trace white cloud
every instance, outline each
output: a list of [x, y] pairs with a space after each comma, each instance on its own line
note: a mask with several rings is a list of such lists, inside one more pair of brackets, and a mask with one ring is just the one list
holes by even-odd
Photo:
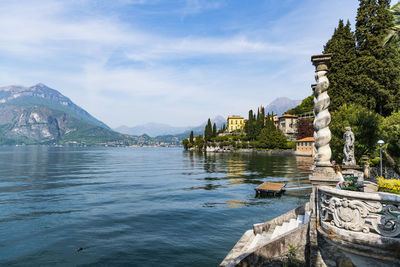
[[[115, 127], [121, 124], [131, 125], [153, 121], [179, 125], [196, 124], [218, 114], [227, 115], [231, 113], [247, 114], [248, 109], [267, 104], [277, 96], [286, 96], [297, 99], [310, 94], [309, 86], [313, 81], [313, 69], [310, 63], [310, 56], [322, 50], [322, 45], [332, 33], [338, 19], [329, 3], [318, 3], [319, 12], [305, 12], [309, 6], [284, 16], [267, 27], [243, 29], [224, 36], [185, 34], [165, 35], [142, 28], [136, 24], [124, 21], [113, 13], [93, 10], [95, 1], [4, 1], [0, 7], [0, 54], [4, 59], [0, 64], [0, 81], [3, 85], [21, 83], [28, 85], [42, 82], [59, 90], [98, 118]], [[187, 14], [194, 14], [212, 9], [223, 8], [225, 2], [186, 1]], [[117, 4], [143, 5], [158, 2], [147, 0], [120, 0]]]

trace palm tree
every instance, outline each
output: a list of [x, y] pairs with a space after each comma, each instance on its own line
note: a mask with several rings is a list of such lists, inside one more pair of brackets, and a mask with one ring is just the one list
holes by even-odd
[[388, 10], [393, 14], [394, 18], [394, 26], [389, 29], [389, 33], [386, 36], [383, 41], [384, 46], [385, 45], [392, 40], [400, 40], [400, 1]]

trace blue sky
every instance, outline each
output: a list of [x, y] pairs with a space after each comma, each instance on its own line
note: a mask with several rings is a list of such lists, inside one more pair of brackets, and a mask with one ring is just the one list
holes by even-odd
[[301, 99], [311, 94], [310, 84], [314, 83], [314, 69], [310, 61], [311, 55], [321, 53], [323, 46], [330, 37], [340, 18], [351, 21], [353, 28], [358, 0], [323, 1], [319, 0], [213, 0], [96, 0], [44, 0], [40, 1], [20, 0], [2, 0], [0, 7], [0, 86], [15, 84], [30, 86], [41, 82], [59, 91], [93, 115], [112, 127], [123, 125], [131, 126], [151, 122], [167, 123], [176, 126], [196, 125], [215, 115], [239, 114], [246, 116], [249, 109], [268, 104], [277, 97], [284, 96], [294, 99]]

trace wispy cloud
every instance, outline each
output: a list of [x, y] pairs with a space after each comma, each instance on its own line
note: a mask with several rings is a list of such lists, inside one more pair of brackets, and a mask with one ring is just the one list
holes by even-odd
[[[264, 104], [279, 96], [302, 98], [310, 93], [309, 84], [313, 82], [313, 70], [309, 61], [311, 54], [318, 53], [331, 34], [339, 18], [346, 19], [355, 13], [354, 4], [344, 0], [334, 3], [306, 0], [300, 7], [270, 18], [261, 18], [249, 24], [246, 17], [241, 26], [226, 28], [227, 24], [240, 23], [234, 15], [241, 7], [233, 7], [224, 1], [174, 1], [173, 11], [178, 10], [185, 18], [183, 22], [171, 15], [159, 19], [155, 14], [148, 23], [141, 15], [145, 6], [151, 6], [152, 11], [164, 2], [152, 0], [123, 0], [108, 2], [90, 0], [52, 1], [23, 1], [3, 1], [0, 7], [0, 54], [2, 58], [0, 65], [0, 83], [4, 85], [17, 83], [34, 84], [40, 81], [60, 90], [66, 95], [100, 119], [113, 126], [124, 124], [131, 125], [151, 121], [164, 122], [177, 125], [195, 124], [217, 114], [227, 115], [231, 113], [246, 114], [248, 109]], [[226, 18], [212, 17], [212, 22], [208, 22], [208, 12], [216, 10], [225, 14]], [[199, 19], [207, 26], [195, 30]], [[255, 0], [251, 5], [260, 5], [260, 9], [266, 7]], [[343, 16], [343, 10], [352, 9]], [[164, 15], [169, 12], [161, 8]], [[167, 25], [155, 22], [162, 21]]]

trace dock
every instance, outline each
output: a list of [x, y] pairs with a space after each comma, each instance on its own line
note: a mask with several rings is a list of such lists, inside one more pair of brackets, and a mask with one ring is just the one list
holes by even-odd
[[257, 196], [262, 195], [270, 195], [274, 196], [281, 195], [285, 190], [285, 188], [286, 184], [280, 183], [268, 182], [264, 182], [256, 188], [255, 187], [256, 194]]

